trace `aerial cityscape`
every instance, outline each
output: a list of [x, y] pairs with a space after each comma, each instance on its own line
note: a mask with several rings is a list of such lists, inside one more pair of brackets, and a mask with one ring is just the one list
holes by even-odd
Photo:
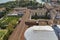
[[4, 1], [6, 0], [1, 0], [0, 3], [0, 40], [60, 40], [60, 0], [8, 0]]

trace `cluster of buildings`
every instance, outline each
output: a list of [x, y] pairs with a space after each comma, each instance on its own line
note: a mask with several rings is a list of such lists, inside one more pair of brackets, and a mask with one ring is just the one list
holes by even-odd
[[[25, 7], [26, 8], [14, 8], [14, 12], [11, 13], [14, 13], [19, 14], [23, 14], [23, 16], [20, 21], [20, 22], [14, 31], [9, 38], [9, 40], [60, 40], [60, 30], [59, 32], [60, 28], [60, 4], [58, 3], [60, 0], [40, 0], [41, 3], [44, 3], [44, 7], [43, 8], [39, 8], [32, 10], [34, 9], [29, 9]], [[38, 17], [39, 16], [45, 16], [45, 15], [49, 17], [51, 19], [39, 19], [35, 20], [30, 18], [35, 15], [36, 13]]]
[[[60, 24], [60, 7], [58, 6], [54, 7], [56, 6], [49, 5], [49, 3], [45, 3], [43, 8], [31, 9], [29, 9], [30, 10], [30, 18], [28, 18], [32, 20], [32, 16], [35, 16], [36, 13], [38, 15], [36, 16], [43, 17], [47, 16], [49, 19], [45, 19], [45, 17], [43, 20], [54, 20], [54, 23], [56, 20], [56, 24]], [[9, 14], [7, 15], [13, 15], [11, 16], [16, 15], [23, 16], [25, 14], [25, 10], [28, 10], [28, 9], [29, 8], [23, 7], [25, 8], [20, 7], [22, 8], [14, 8], [14, 10]], [[39, 20], [43, 21], [41, 19], [37, 19]], [[58, 3], [58, 5], [59, 5], [59, 4]], [[58, 20], [58, 21], [57, 22], [57, 20]]]

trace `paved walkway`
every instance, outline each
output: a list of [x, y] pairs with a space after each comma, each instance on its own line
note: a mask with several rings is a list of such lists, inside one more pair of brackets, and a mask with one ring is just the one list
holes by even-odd
[[26, 10], [26, 15], [25, 13], [21, 20], [20, 24], [18, 25], [17, 26], [13, 33], [11, 35], [8, 40], [24, 40], [25, 38], [24, 39], [24, 34], [25, 30], [29, 27], [25, 24], [25, 21], [29, 19], [30, 15], [29, 10]]

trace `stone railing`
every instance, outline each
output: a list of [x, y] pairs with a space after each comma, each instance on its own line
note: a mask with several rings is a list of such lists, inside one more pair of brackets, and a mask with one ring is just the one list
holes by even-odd
[[50, 19], [51, 20], [47, 19], [42, 19], [40, 20], [39, 21], [39, 25], [52, 25], [53, 23], [54, 22]]
[[53, 23], [54, 22], [50, 19], [51, 20], [47, 19], [43, 19], [35, 20], [30, 19], [32, 20], [27, 20], [26, 23], [28, 25], [32, 25], [30, 24], [35, 25], [52, 25]]
[[59, 25], [60, 23], [60, 19], [56, 19], [55, 18], [54, 23]]

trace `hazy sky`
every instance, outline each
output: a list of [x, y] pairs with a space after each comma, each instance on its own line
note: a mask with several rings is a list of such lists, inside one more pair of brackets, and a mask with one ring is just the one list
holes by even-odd
[[0, 0], [0, 3], [4, 3], [9, 1], [13, 1], [11, 0]]
[[[9, 1], [13, 1], [11, 0], [0, 0], [0, 3], [4, 3]], [[40, 1], [38, 0], [37, 0], [38, 2]]]

